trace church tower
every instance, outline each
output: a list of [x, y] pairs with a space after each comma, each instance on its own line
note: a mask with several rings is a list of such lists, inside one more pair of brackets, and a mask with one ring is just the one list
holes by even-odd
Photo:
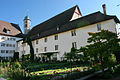
[[24, 34], [26, 34], [30, 31], [31, 21], [29, 17], [30, 16], [25, 16], [24, 21]]

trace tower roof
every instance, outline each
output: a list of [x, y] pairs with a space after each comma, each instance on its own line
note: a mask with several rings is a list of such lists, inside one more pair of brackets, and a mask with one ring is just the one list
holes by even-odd
[[25, 16], [24, 20], [28, 20], [29, 19], [30, 21], [30, 17], [29, 16]]

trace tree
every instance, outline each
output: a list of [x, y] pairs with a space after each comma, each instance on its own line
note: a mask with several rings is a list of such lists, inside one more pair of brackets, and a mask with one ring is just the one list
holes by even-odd
[[80, 52], [84, 52], [82, 53], [87, 57], [86, 60], [88, 60], [92, 62], [92, 65], [98, 64], [99, 62], [99, 66], [104, 72], [104, 68], [113, 66], [113, 63], [115, 63], [115, 58], [114, 53], [117, 51], [119, 51], [120, 47], [118, 43], [119, 41], [119, 39], [117, 39], [117, 34], [114, 33], [107, 30], [101, 30], [101, 32], [91, 33], [89, 33], [90, 39], [89, 37], [87, 42], [90, 43], [90, 44], [84, 47], [80, 48]]
[[18, 61], [19, 59], [19, 52], [14, 52], [13, 59], [13, 61]]
[[71, 61], [75, 61], [76, 60], [78, 56], [77, 51], [77, 49], [73, 48], [71, 48], [71, 51], [67, 53], [64, 54], [64, 57], [68, 59], [67, 60]]
[[32, 43], [32, 42], [31, 38], [28, 34], [25, 39], [25, 40], [30, 47], [30, 61], [34, 61], [34, 49]]
[[71, 48], [71, 51], [67, 53], [64, 54], [64, 57], [67, 58], [67, 61], [70, 61], [71, 71], [72, 73], [72, 62], [76, 60], [78, 55], [77, 53], [77, 49], [73, 48]]

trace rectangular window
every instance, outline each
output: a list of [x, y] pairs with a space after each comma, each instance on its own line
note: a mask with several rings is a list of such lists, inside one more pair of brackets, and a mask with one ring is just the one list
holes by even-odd
[[13, 47], [15, 47], [15, 44], [13, 44]]
[[13, 50], [13, 53], [15, 53], [15, 50]]
[[6, 47], [9, 47], [9, 44], [6, 44]]
[[9, 39], [12, 40], [12, 38]]
[[5, 46], [5, 43], [1, 43], [1, 46]]
[[10, 38], [7, 38], [7, 40], [10, 40]]
[[5, 53], [5, 50], [1, 50], [1, 53]]
[[36, 48], [36, 53], [38, 53], [38, 48]]
[[72, 36], [76, 36], [76, 30], [72, 30], [71, 33]]
[[97, 30], [100, 31], [101, 29], [101, 24], [97, 24]]
[[13, 38], [13, 42], [14, 41], [17, 39]]
[[13, 51], [11, 49], [9, 53], [13, 53]]
[[38, 40], [36, 40], [36, 44], [38, 44]]
[[47, 42], [47, 38], [44, 38], [44, 42]]
[[57, 54], [55, 52], [52, 56], [53, 60], [57, 60]]
[[77, 48], [77, 46], [76, 42], [73, 42], [72, 44], [72, 48]]
[[8, 51], [10, 50], [6, 50], [6, 53], [10, 52]]
[[55, 50], [58, 50], [58, 45], [55, 45]]
[[48, 51], [47, 50], [47, 47], [44, 47], [44, 52]]
[[5, 37], [0, 38], [4, 40], [5, 40]]
[[58, 40], [58, 35], [55, 35], [55, 40]]

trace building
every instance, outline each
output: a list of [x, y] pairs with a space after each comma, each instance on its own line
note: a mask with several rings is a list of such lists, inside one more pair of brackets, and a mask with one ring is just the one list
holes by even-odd
[[[79, 48], [88, 44], [87, 41], [88, 37], [89, 37], [88, 33], [91, 32], [98, 32], [103, 29], [106, 30], [113, 31], [111, 32], [116, 32], [116, 28], [120, 22], [116, 16], [107, 15], [106, 12], [105, 6], [103, 7], [104, 13], [102, 13], [99, 11], [91, 14], [85, 15], [87, 16], [82, 16], [82, 15], [78, 6], [77, 5], [73, 7], [53, 17], [46, 21], [35, 26], [31, 29], [27, 35], [29, 35], [30, 36], [32, 40], [32, 44], [34, 48], [34, 52], [36, 56], [47, 59], [47, 54], [52, 54], [51, 59], [60, 60], [64, 57], [64, 53], [69, 52], [70, 52], [71, 48], [73, 47], [79, 49]], [[30, 49], [27, 43], [23, 43], [23, 41], [21, 40], [19, 41], [18, 42], [18, 51], [20, 54], [20, 56], [28, 54], [30, 54]]]
[[16, 41], [22, 38], [19, 37], [22, 37], [22, 32], [20, 28], [17, 24], [5, 22], [6, 21], [0, 21], [0, 59], [7, 59], [8, 60], [12, 58], [17, 46], [16, 45]]

